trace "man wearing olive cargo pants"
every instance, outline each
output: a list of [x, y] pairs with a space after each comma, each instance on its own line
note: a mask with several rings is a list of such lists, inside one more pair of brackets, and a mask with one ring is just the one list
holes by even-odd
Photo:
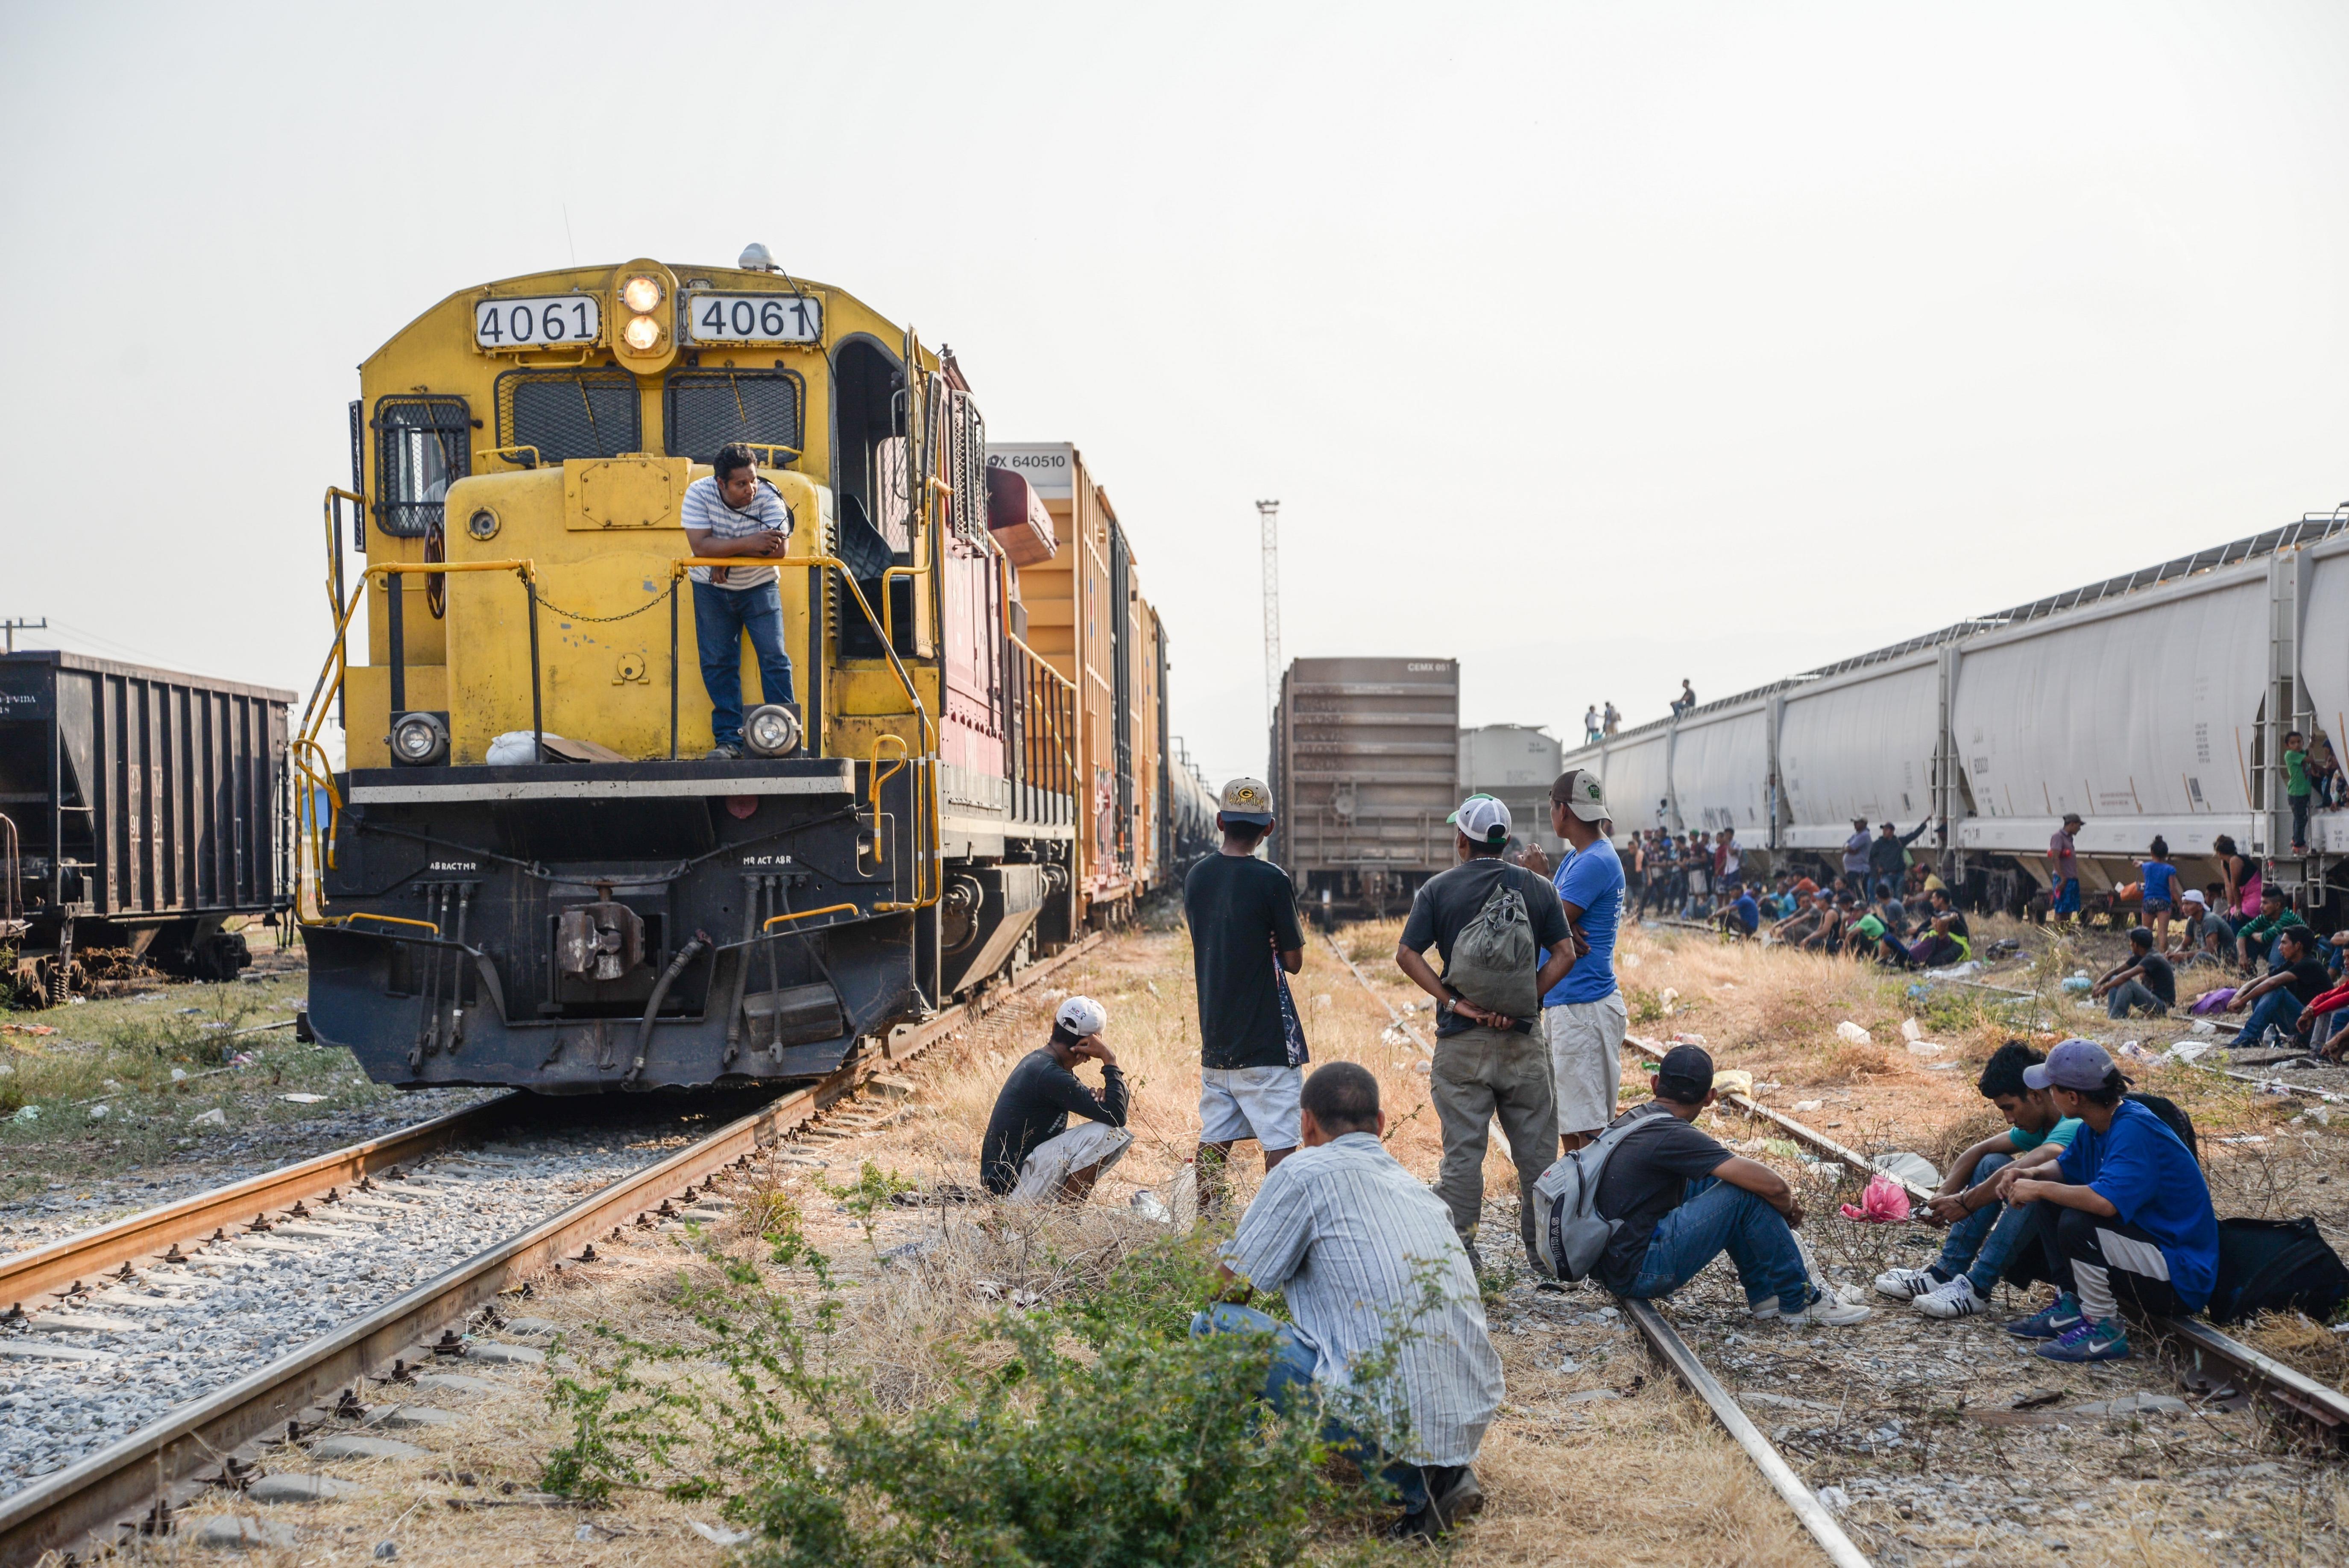
[[1517, 1168], [1521, 1195], [1520, 1229], [1529, 1262], [1537, 1273], [1544, 1272], [1535, 1243], [1537, 1205], [1532, 1187], [1557, 1154], [1557, 1126], [1548, 1051], [1536, 1029], [1538, 1019], [1504, 1016], [1464, 997], [1434, 971], [1423, 955], [1431, 945], [1437, 948], [1450, 974], [1455, 942], [1505, 879], [1522, 897], [1536, 951], [1547, 949], [1554, 955], [1534, 976], [1535, 999], [1558, 982], [1572, 960], [1573, 941], [1558, 896], [1545, 877], [1503, 860], [1512, 824], [1506, 805], [1487, 795], [1473, 795], [1452, 816], [1459, 864], [1424, 883], [1416, 894], [1395, 956], [1399, 969], [1438, 1001], [1437, 1042], [1431, 1075], [1431, 1097], [1439, 1116], [1444, 1151], [1436, 1192], [1446, 1203], [1473, 1262], [1483, 1266], [1475, 1243], [1485, 1196], [1483, 1169], [1490, 1121], [1498, 1116]]

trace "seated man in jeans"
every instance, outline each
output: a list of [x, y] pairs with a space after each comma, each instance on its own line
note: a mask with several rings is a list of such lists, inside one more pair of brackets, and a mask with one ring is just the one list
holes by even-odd
[[1869, 1316], [1870, 1308], [1848, 1305], [1814, 1288], [1791, 1229], [1804, 1219], [1800, 1203], [1785, 1180], [1767, 1166], [1733, 1154], [1689, 1124], [1714, 1099], [1713, 1059], [1700, 1047], [1678, 1044], [1668, 1053], [1651, 1080], [1655, 1098], [1619, 1116], [1611, 1127], [1636, 1118], [1646, 1124], [1616, 1146], [1599, 1178], [1592, 1206], [1599, 1218], [1622, 1222], [1590, 1276], [1618, 1294], [1648, 1300], [1678, 1290], [1724, 1251], [1731, 1256], [1754, 1318], [1781, 1320], [1794, 1326], [1846, 1325]]
[[[1377, 1079], [1357, 1064], [1324, 1064], [1306, 1080], [1299, 1099], [1300, 1147], [1268, 1172], [1222, 1257], [1226, 1300], [1194, 1318], [1192, 1334], [1255, 1333], [1270, 1336], [1273, 1358], [1264, 1391], [1267, 1400], [1285, 1409], [1310, 1390], [1323, 1400], [1325, 1438], [1397, 1489], [1407, 1512], [1394, 1532], [1431, 1540], [1481, 1507], [1484, 1499], [1472, 1466], [1505, 1392], [1501, 1363], [1489, 1339], [1477, 1282], [1446, 1205], [1386, 1152]], [[1384, 1415], [1399, 1403], [1408, 1418], [1409, 1452], [1393, 1456], [1379, 1438]], [[1282, 1293], [1292, 1321], [1286, 1325], [1243, 1304], [1254, 1289]], [[1384, 1386], [1356, 1386], [1356, 1370], [1366, 1363], [1392, 1363]]]
[[1937, 1261], [1924, 1269], [1893, 1268], [1876, 1277], [1875, 1290], [1892, 1300], [1909, 1302], [1926, 1316], [1947, 1320], [1982, 1313], [2026, 1222], [2025, 1212], [2000, 1203], [1992, 1179], [1998, 1172], [2021, 1161], [2027, 1168], [2054, 1158], [2068, 1147], [2080, 1124], [2057, 1114], [2048, 1090], [2029, 1088], [2023, 1075], [2045, 1058], [2020, 1041], [2009, 1041], [1993, 1053], [1978, 1080], [1978, 1091], [2005, 1116], [2009, 1128], [1973, 1144], [1954, 1161], [1946, 1179], [1926, 1207], [1930, 1221], [1950, 1224], [1950, 1234]]
[[2293, 1042], [2295, 1026], [2303, 1010], [2333, 987], [2330, 970], [2316, 955], [2314, 935], [2304, 924], [2281, 927], [2274, 940], [2278, 958], [2269, 974], [2238, 990], [2226, 1006], [2229, 1012], [2251, 1011], [2230, 1044], [2251, 1045], [2261, 1042], [2271, 1027], [2285, 1036], [2287, 1045]]

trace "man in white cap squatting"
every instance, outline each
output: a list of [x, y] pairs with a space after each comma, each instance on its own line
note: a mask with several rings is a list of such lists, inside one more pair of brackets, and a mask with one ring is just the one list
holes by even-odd
[[[1547, 1273], [1535, 1245], [1538, 1205], [1533, 1185], [1557, 1157], [1557, 1129], [1547, 1048], [1535, 1033], [1544, 996], [1564, 978], [1577, 948], [1556, 889], [1539, 875], [1503, 860], [1512, 825], [1506, 805], [1482, 794], [1469, 796], [1451, 817], [1459, 863], [1418, 888], [1396, 952], [1397, 967], [1438, 1001], [1435, 1051], [1430, 1093], [1438, 1114], [1444, 1147], [1438, 1189], [1474, 1261], [1484, 1196], [1483, 1168], [1490, 1123], [1497, 1115], [1510, 1145], [1521, 1188], [1520, 1228], [1528, 1260], [1537, 1273]], [[1423, 955], [1433, 945], [1446, 966], [1441, 977]]]
[[[1102, 1035], [1109, 1018], [1102, 1003], [1087, 996], [1074, 995], [1061, 1002], [1049, 1042], [1017, 1063], [1003, 1085], [984, 1137], [980, 1157], [981, 1180], [988, 1191], [1016, 1203], [1039, 1203], [1053, 1199], [1081, 1203], [1098, 1179], [1129, 1147], [1133, 1135], [1125, 1130], [1131, 1090]], [[1087, 1060], [1101, 1062], [1104, 1083], [1098, 1096], [1074, 1075], [1074, 1065]], [[1072, 1130], [1071, 1115], [1081, 1119]]]
[[1201, 858], [1186, 877], [1183, 903], [1193, 942], [1202, 1046], [1201, 1130], [1196, 1168], [1202, 1201], [1211, 1207], [1222, 1199], [1222, 1168], [1236, 1142], [1251, 1137], [1259, 1142], [1268, 1172], [1299, 1145], [1299, 1102], [1306, 1043], [1285, 978], [1301, 968], [1304, 940], [1289, 876], [1255, 852], [1275, 827], [1269, 789], [1259, 780], [1238, 777], [1223, 787], [1216, 820], [1223, 837], [1219, 853]]
[[1542, 1026], [1552, 1066], [1558, 1133], [1566, 1153], [1594, 1140], [1615, 1117], [1628, 1012], [1615, 977], [1612, 961], [1622, 911], [1625, 878], [1619, 859], [1605, 831], [1609, 813], [1599, 777], [1586, 769], [1562, 773], [1550, 788], [1551, 826], [1566, 843], [1553, 881], [1575, 939], [1568, 946], [1567, 973], [1543, 998]]

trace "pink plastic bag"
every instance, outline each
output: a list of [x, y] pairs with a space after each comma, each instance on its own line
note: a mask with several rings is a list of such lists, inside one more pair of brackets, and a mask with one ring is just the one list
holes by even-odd
[[1840, 1211], [1846, 1219], [1866, 1222], [1896, 1223], [1909, 1220], [1911, 1211], [1909, 1195], [1900, 1182], [1888, 1174], [1879, 1173], [1872, 1179], [1864, 1193], [1860, 1206], [1843, 1204]]

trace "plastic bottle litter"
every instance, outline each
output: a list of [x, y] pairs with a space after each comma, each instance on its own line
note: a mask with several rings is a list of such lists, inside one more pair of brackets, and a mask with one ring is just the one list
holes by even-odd
[[2084, 974], [2077, 974], [2063, 978], [2060, 987], [2067, 992], [2077, 994], [2088, 992], [2093, 988], [2093, 982]]
[[1866, 1029], [1848, 1020], [1844, 1020], [1837, 1025], [1836, 1033], [1842, 1039], [1848, 1043], [1856, 1044], [1872, 1044], [1872, 1037]]
[[1922, 1039], [1922, 1031], [1917, 1020], [1914, 1017], [1904, 1019], [1899, 1027], [1899, 1032], [1904, 1040], [1914, 1043]]
[[1907, 1044], [1907, 1049], [1910, 1054], [1921, 1056], [1929, 1056], [1940, 1054], [1943, 1048], [1940, 1044], [1911, 1038]]

